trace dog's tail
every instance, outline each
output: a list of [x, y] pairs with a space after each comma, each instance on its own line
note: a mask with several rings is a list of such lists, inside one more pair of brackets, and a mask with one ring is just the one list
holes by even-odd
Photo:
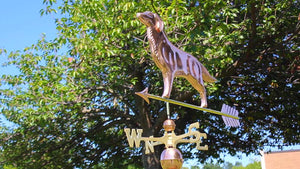
[[203, 79], [205, 82], [209, 82], [212, 83], [217, 81], [217, 79], [216, 79], [212, 76], [211, 76], [206, 68], [201, 64], [202, 74]]

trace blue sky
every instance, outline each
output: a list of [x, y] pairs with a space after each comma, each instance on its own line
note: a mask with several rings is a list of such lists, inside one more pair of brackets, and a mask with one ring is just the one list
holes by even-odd
[[[40, 16], [39, 11], [46, 6], [42, 2], [42, 0], [2, 0], [0, 7], [0, 49], [3, 48], [7, 49], [9, 51], [21, 50], [37, 42], [41, 38], [42, 34], [46, 34], [46, 38], [49, 40], [56, 37], [55, 17], [58, 15], [50, 15]], [[236, 157], [232, 157], [228, 155], [224, 154], [226, 161], [236, 162], [237, 161], [242, 161], [244, 165], [248, 164], [253, 159], [260, 160], [258, 155], [252, 155], [248, 157], [240, 153], [240, 158]], [[13, 74], [18, 72], [12, 67], [4, 68], [0, 66], [0, 77], [4, 74], [13, 73]], [[0, 55], [0, 64], [6, 61], [6, 58], [2, 55]], [[185, 165], [189, 164], [193, 165], [197, 163], [197, 162], [193, 160], [185, 163]], [[0, 124], [4, 117], [0, 115]], [[291, 149], [290, 147], [285, 149]]]
[[22, 49], [31, 44], [34, 44], [41, 37], [42, 33], [45, 33], [47, 37], [51, 39], [56, 36], [56, 32], [54, 20], [55, 16], [51, 15], [45, 16], [40, 16], [39, 11], [46, 6], [42, 2], [42, 0], [28, 0], [30, 1], [22, 0], [10, 0], [8, 1], [2, 1], [0, 7], [0, 48], [5, 48], [9, 50], [13, 50]]

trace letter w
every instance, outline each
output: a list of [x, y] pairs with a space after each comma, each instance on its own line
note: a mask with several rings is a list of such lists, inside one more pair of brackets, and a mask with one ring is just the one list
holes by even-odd
[[142, 137], [141, 137], [143, 130], [141, 129], [137, 129], [137, 133], [136, 135], [136, 130], [134, 129], [133, 128], [131, 133], [130, 135], [130, 130], [129, 128], [125, 128], [124, 130], [126, 134], [128, 142], [130, 147], [134, 147], [134, 142], [137, 148], [138, 147], [140, 146], [140, 142]]

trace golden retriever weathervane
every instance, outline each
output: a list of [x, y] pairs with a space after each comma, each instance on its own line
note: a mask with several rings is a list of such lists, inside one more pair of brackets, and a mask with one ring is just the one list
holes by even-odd
[[[199, 150], [208, 150], [208, 146], [199, 146], [202, 143], [201, 138], [206, 139], [206, 134], [191, 129], [199, 129], [199, 121], [190, 125], [188, 133], [180, 135], [176, 135], [174, 132], [175, 128], [175, 122], [170, 119], [169, 104], [170, 103], [186, 107], [211, 113], [221, 115], [226, 126], [236, 127], [240, 126], [238, 114], [237, 110], [227, 105], [223, 104], [221, 111], [214, 110], [206, 108], [207, 104], [206, 92], [203, 81], [210, 82], [214, 82], [217, 80], [208, 73], [207, 69], [193, 56], [175, 47], [168, 39], [164, 31], [164, 24], [160, 17], [156, 14], [148, 11], [143, 13], [137, 13], [137, 17], [141, 22], [147, 26], [147, 34], [150, 46], [152, 57], [155, 63], [162, 72], [164, 85], [164, 89], [162, 97], [154, 95], [148, 93], [148, 88], [147, 88], [140, 92], [136, 92], [136, 94], [142, 97], [148, 104], [150, 103], [149, 98], [166, 102], [166, 104], [168, 119], [164, 122], [163, 127], [165, 131], [164, 136], [160, 137], [142, 137], [143, 129], [132, 129], [126, 128], [124, 129], [130, 147], [139, 147], [141, 141], [145, 141], [145, 153], [154, 153], [154, 146], [164, 144], [166, 148], [161, 154], [160, 162], [163, 169], [180, 169], [183, 163], [183, 159], [180, 151], [175, 147], [179, 143], [196, 143], [196, 148]], [[198, 106], [170, 99], [169, 98], [171, 93], [173, 81], [175, 77], [185, 77], [200, 94], [201, 100], [201, 106]]]
[[[163, 76], [164, 88], [163, 92], [162, 97], [157, 96], [149, 94], [147, 87], [144, 91], [135, 93], [144, 98], [147, 103], [149, 103], [149, 98], [155, 99], [178, 105], [212, 113], [222, 115], [224, 121], [226, 125], [231, 126], [239, 126], [238, 115], [238, 111], [231, 107], [227, 105], [223, 104], [221, 112], [211, 109], [207, 109], [207, 103], [206, 92], [203, 81], [210, 82], [214, 82], [217, 80], [212, 76], [211, 76], [205, 67], [193, 56], [179, 49], [172, 44], [168, 39], [164, 31], [164, 24], [161, 18], [157, 14], [147, 11], [143, 13], [137, 13], [137, 17], [142, 23], [146, 25], [147, 29], [147, 36], [150, 44], [151, 54], [153, 59], [155, 63], [161, 71]], [[169, 99], [171, 93], [173, 81], [174, 77], [183, 77], [187, 79], [192, 85], [200, 94], [201, 100], [201, 107]], [[168, 110], [168, 103], [167, 108]]]

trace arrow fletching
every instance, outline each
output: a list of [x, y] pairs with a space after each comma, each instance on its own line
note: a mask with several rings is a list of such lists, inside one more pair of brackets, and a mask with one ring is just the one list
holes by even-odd
[[[222, 107], [221, 112], [229, 115], [232, 116], [238, 117], [238, 111], [236, 109], [225, 104], [223, 104]], [[224, 122], [226, 126], [236, 127], [240, 126], [240, 123], [238, 119], [230, 118], [232, 117], [222, 116]]]

